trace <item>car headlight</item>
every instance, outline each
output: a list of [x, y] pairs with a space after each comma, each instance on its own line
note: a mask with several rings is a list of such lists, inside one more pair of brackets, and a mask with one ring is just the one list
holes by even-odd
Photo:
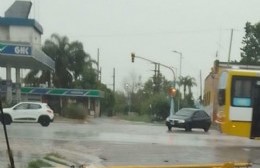
[[185, 123], [185, 120], [178, 120], [178, 123]]
[[166, 120], [168, 123], [170, 121], [169, 117], [167, 117]]

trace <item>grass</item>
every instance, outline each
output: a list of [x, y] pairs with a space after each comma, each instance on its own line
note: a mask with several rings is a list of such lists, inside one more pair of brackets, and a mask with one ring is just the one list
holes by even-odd
[[51, 164], [45, 162], [41, 160], [34, 160], [36, 161], [32, 161], [29, 163], [27, 168], [37, 168], [46, 167], [50, 167], [53, 165], [49, 165]]

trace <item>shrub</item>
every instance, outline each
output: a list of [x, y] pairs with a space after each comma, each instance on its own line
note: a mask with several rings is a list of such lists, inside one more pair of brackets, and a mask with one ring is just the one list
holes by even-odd
[[64, 111], [64, 117], [75, 119], [85, 119], [87, 115], [87, 112], [85, 110], [83, 105], [81, 104], [69, 104], [64, 108], [63, 113]]
[[41, 160], [37, 160], [33, 161], [28, 164], [28, 168], [37, 168], [46, 167], [50, 167], [52, 166], [48, 163]]
[[165, 94], [154, 94], [152, 97], [143, 102], [141, 110], [142, 114], [145, 114], [150, 116], [153, 121], [161, 121], [165, 120], [165, 119], [169, 114], [170, 104], [169, 100]]

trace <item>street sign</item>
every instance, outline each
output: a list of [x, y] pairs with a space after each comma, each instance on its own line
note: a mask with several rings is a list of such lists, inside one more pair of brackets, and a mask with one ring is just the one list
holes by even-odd
[[28, 45], [12, 44], [0, 43], [0, 54], [6, 55], [23, 56], [28, 56], [32, 55], [32, 47]]

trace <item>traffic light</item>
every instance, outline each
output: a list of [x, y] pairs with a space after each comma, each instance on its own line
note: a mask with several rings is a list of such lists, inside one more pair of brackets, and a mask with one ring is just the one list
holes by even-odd
[[131, 53], [132, 63], [134, 63], [135, 55], [134, 53]]
[[174, 87], [170, 87], [168, 91], [169, 95], [173, 97], [176, 95], [176, 89]]

